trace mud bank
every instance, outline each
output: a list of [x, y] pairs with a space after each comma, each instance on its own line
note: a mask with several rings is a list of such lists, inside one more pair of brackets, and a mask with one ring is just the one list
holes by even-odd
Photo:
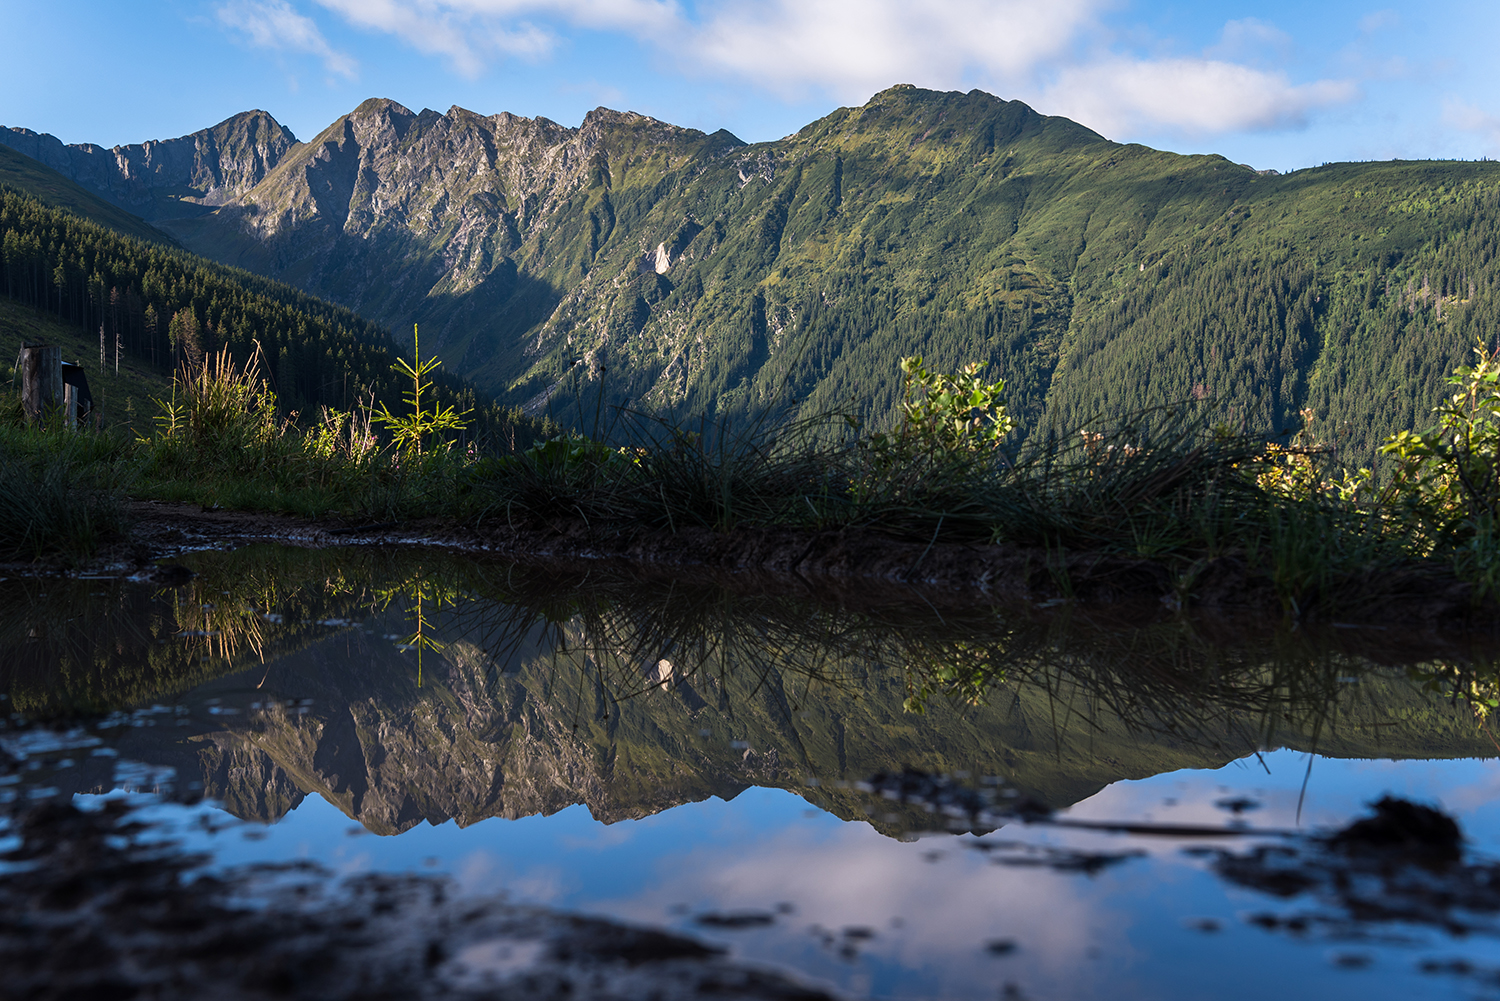
[[48, 1001], [70, 998], [270, 998], [551, 999], [582, 996], [605, 1001], [634, 998], [818, 1001], [832, 995], [780, 973], [733, 961], [721, 949], [684, 935], [493, 899], [461, 896], [445, 879], [412, 875], [371, 875], [340, 882], [315, 866], [301, 862], [253, 866], [213, 875], [200, 871], [207, 858], [181, 853], [134, 818], [124, 802], [117, 799], [89, 812], [59, 802], [36, 806], [13, 817], [9, 833], [20, 843], [0, 858], [14, 868], [0, 879], [0, 957], [7, 969], [7, 996]]

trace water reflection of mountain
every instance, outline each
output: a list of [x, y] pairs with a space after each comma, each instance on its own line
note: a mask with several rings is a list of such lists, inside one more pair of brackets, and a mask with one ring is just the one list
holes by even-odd
[[[1002, 778], [1019, 793], [1056, 806], [1079, 801], [1112, 781], [1187, 767], [1215, 767], [1267, 745], [1288, 746], [1343, 756], [1481, 756], [1495, 747], [1466, 704], [1424, 693], [1401, 666], [1382, 668], [1316, 638], [1270, 629], [1254, 644], [1227, 645], [1175, 620], [1127, 628], [1021, 610], [937, 610], [902, 595], [859, 607], [797, 594], [736, 593], [706, 585], [609, 577], [560, 579], [556, 571], [462, 562], [425, 554], [413, 564], [365, 554], [345, 554], [335, 588], [327, 566], [298, 592], [283, 565], [276, 580], [282, 600], [324, 617], [319, 639], [281, 640], [307, 627], [282, 618], [265, 663], [210, 679], [187, 696], [192, 727], [130, 733], [121, 753], [178, 765], [239, 816], [270, 820], [316, 792], [376, 833], [396, 833], [420, 823], [548, 814], [580, 802], [605, 821], [640, 816], [710, 796], [731, 797], [752, 784], [790, 788], [845, 817], [865, 817], [894, 831], [910, 821], [840, 783], [897, 767]], [[202, 560], [194, 600], [224, 583], [267, 575], [219, 555]]]
[[[410, 664], [367, 638], [336, 638], [282, 660], [271, 670], [267, 688], [294, 701], [313, 699], [312, 712], [298, 716], [281, 704], [198, 739], [208, 791], [242, 816], [271, 819], [306, 793], [320, 794], [376, 833], [397, 833], [419, 823], [549, 814], [579, 802], [605, 822], [640, 816], [711, 796], [730, 798], [751, 785], [789, 788], [847, 818], [863, 817], [868, 798], [835, 783], [906, 765], [938, 772], [1001, 776], [1020, 792], [1054, 805], [1072, 804], [1114, 781], [1181, 768], [1216, 767], [1256, 747], [1141, 731], [1108, 714], [1096, 714], [1088, 727], [1077, 713], [1087, 692], [1050, 693], [1028, 682], [1009, 686], [980, 708], [939, 701], [918, 718], [902, 711], [905, 687], [898, 672], [851, 671], [847, 685], [812, 685], [777, 673], [704, 675], [613, 704], [588, 661], [532, 655], [502, 671], [478, 647], [456, 640], [438, 666], [429, 658], [420, 690]], [[1359, 695], [1321, 735], [1318, 748], [1336, 756], [1469, 756], [1493, 748], [1460, 713], [1428, 705], [1403, 680], [1366, 678]], [[207, 689], [227, 701], [249, 693], [226, 678]], [[1286, 733], [1285, 746], [1312, 747], [1311, 735]]]
[[[1186, 767], [1215, 767], [1265, 746], [1288, 746], [1341, 756], [1446, 757], [1492, 754], [1495, 747], [1466, 701], [1441, 698], [1437, 667], [1413, 681], [1404, 665], [1376, 666], [1347, 636], [1319, 637], [1275, 627], [1225, 639], [1169, 617], [1126, 626], [1033, 609], [934, 609], [913, 593], [837, 601], [781, 590], [738, 592], [715, 586], [464, 561], [427, 553], [260, 551], [200, 556], [192, 584], [141, 597], [108, 592], [114, 631], [101, 631], [98, 609], [73, 615], [94, 630], [87, 642], [72, 636], [58, 616], [47, 634], [56, 650], [88, 648], [48, 682], [36, 647], [7, 683], [31, 705], [101, 706], [113, 698], [150, 699], [189, 687], [180, 725], [133, 728], [116, 742], [124, 757], [176, 766], [183, 787], [196, 780], [238, 816], [271, 821], [317, 793], [376, 833], [396, 833], [421, 823], [548, 814], [581, 802], [604, 821], [644, 816], [684, 802], [734, 795], [752, 785], [787, 787], [844, 817], [864, 817], [892, 832], [918, 820], [841, 783], [899, 767], [1004, 780], [1017, 793], [1058, 807], [1079, 801], [1111, 782]], [[0, 634], [13, 652], [31, 642], [22, 622]]]

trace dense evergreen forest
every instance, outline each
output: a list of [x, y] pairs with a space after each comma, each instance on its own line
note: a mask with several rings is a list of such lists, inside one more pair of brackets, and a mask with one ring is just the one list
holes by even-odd
[[1379, 442], [1395, 431], [1426, 426], [1453, 367], [1470, 362], [1475, 344], [1500, 344], [1500, 269], [1500, 179], [1490, 164], [1340, 164], [1298, 173], [1241, 199], [1216, 225], [1186, 235], [1174, 246], [1164, 240], [1102, 282], [1104, 294], [1077, 315], [1049, 397], [1049, 417], [1062, 426], [1101, 411], [1116, 412], [1191, 395], [1215, 401], [1222, 419], [1268, 432], [1300, 424], [1305, 409], [1326, 438], [1338, 438], [1352, 462], [1369, 463]]
[[[372, 399], [396, 409], [410, 385], [390, 368], [396, 357], [389, 334], [347, 309], [323, 302], [282, 283], [219, 265], [173, 248], [129, 237], [0, 185], [0, 287], [8, 297], [99, 334], [102, 365], [111, 366], [116, 355], [140, 359], [165, 372], [226, 346], [238, 363], [246, 363], [259, 345], [264, 371], [285, 410], [309, 414], [322, 405], [347, 410]], [[476, 399], [475, 391], [455, 376], [435, 372], [439, 402], [473, 410], [474, 432], [507, 432], [515, 416]]]

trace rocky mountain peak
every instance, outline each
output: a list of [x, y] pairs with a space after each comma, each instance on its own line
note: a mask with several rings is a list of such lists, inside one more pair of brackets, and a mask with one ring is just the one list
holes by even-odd
[[264, 110], [254, 110], [237, 114], [209, 128], [176, 138], [105, 148], [91, 143], [65, 144], [51, 134], [39, 134], [23, 128], [0, 128], [0, 142], [38, 161], [122, 207], [151, 221], [195, 215], [249, 193], [297, 143], [296, 137]]
[[345, 120], [361, 147], [379, 146], [403, 140], [418, 117], [415, 113], [396, 102], [388, 99], [371, 99], [361, 103]]

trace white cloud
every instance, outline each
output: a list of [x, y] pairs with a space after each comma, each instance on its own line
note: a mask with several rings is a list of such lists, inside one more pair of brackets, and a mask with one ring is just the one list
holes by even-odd
[[339, 14], [356, 26], [392, 34], [425, 54], [445, 57], [455, 71], [466, 77], [475, 78], [496, 54], [535, 59], [550, 54], [555, 44], [555, 37], [545, 29], [523, 22], [510, 27], [491, 17], [477, 17], [471, 3], [446, 3], [435, 0], [404, 2], [400, 0], [316, 0], [323, 6]]
[[357, 76], [357, 63], [352, 58], [330, 46], [315, 23], [295, 10], [284, 0], [232, 0], [216, 8], [217, 17], [222, 24], [243, 34], [251, 44], [264, 48], [307, 53], [320, 57], [329, 71], [351, 79]]
[[1283, 74], [1219, 60], [1192, 58], [1137, 60], [1115, 58], [1066, 68], [1044, 90], [1041, 100], [1049, 111], [1076, 119], [1103, 133], [1117, 135], [1141, 129], [1166, 129], [1192, 135], [1239, 131], [1289, 130], [1305, 127], [1311, 112], [1358, 98], [1360, 89], [1350, 80], [1323, 80], [1296, 86]]
[[1475, 104], [1451, 96], [1443, 100], [1442, 120], [1443, 124], [1453, 129], [1478, 135], [1485, 145], [1486, 151], [1492, 153], [1500, 149], [1500, 116], [1486, 112]]
[[778, 92], [793, 92], [810, 86], [824, 88], [842, 99], [859, 100], [898, 81], [940, 88], [960, 88], [970, 81], [1015, 85], [1042, 64], [1063, 54], [1092, 24], [1102, 4], [1099, 0], [1057, 0], [1043, 5], [1026, 0], [944, 0], [917, 5], [903, 0], [773, 0], [760, 4], [724, 4], [696, 29], [689, 48], [706, 67], [730, 71]]
[[1394, 10], [1384, 9], [1366, 15], [1359, 20], [1359, 29], [1362, 34], [1372, 34], [1400, 24], [1400, 17]]
[[679, 22], [679, 11], [671, 0], [316, 0], [358, 27], [394, 34], [425, 54], [444, 56], [455, 71], [469, 78], [477, 77], [496, 55], [535, 59], [550, 55], [557, 43], [556, 33], [526, 18], [554, 18], [575, 26], [599, 30], [619, 30], [639, 36], [661, 37]]
[[[552, 53], [569, 27], [620, 33], [660, 50], [685, 72], [738, 79], [786, 97], [823, 93], [848, 103], [860, 103], [872, 93], [901, 81], [942, 90], [981, 87], [1006, 97], [1024, 97], [1047, 113], [1066, 114], [1113, 137], [1144, 129], [1193, 135], [1302, 128], [1316, 110], [1357, 99], [1361, 91], [1352, 80], [1326, 79], [1296, 84], [1282, 70], [1294, 46], [1289, 34], [1253, 17], [1226, 22], [1217, 45], [1194, 55], [1136, 55], [1123, 50], [1100, 19], [1117, 0], [929, 0], [919, 5], [906, 0], [701, 0], [691, 11], [676, 0], [315, 0], [356, 26], [393, 35], [420, 51], [443, 58], [464, 76], [476, 77], [494, 60], [507, 57], [542, 59]], [[260, 3], [297, 18], [282, 0]]]
[[1291, 36], [1275, 26], [1254, 18], [1245, 18], [1227, 22], [1222, 30], [1220, 43], [1205, 51], [1204, 55], [1210, 58], [1231, 61], [1255, 63], [1262, 61], [1283, 61], [1290, 54], [1293, 44]]

